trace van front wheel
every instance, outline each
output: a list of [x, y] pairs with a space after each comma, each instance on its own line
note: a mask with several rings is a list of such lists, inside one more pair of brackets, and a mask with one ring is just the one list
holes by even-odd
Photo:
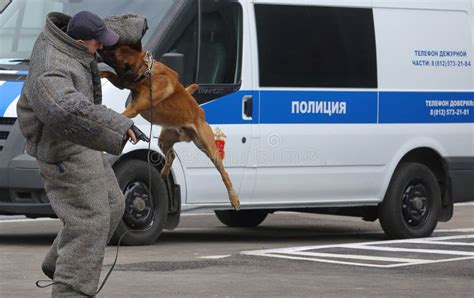
[[237, 211], [233, 210], [215, 210], [215, 213], [220, 222], [230, 227], [256, 227], [264, 221], [268, 214], [267, 212], [259, 210], [241, 210]]
[[[144, 161], [138, 160], [127, 160], [117, 165], [114, 170], [120, 187], [123, 191], [125, 202], [125, 210], [124, 215], [116, 230], [112, 241], [116, 243], [123, 234], [122, 244], [131, 246], [142, 245], [148, 245], [154, 243], [162, 232], [165, 223], [167, 219], [168, 203], [168, 195], [166, 185], [158, 170], [154, 167], [148, 168], [148, 164]], [[151, 174], [151, 186], [150, 183], [150, 172]], [[151, 189], [151, 198], [150, 195], [150, 187]]]
[[435, 176], [429, 168], [422, 164], [409, 162], [400, 164], [393, 176], [383, 202], [379, 205], [378, 212], [381, 225], [385, 233], [389, 238], [396, 239], [427, 237], [431, 235], [437, 224], [441, 207], [441, 194], [439, 185]]

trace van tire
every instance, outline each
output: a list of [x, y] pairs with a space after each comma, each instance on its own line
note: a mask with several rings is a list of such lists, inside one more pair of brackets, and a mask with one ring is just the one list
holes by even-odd
[[156, 168], [151, 165], [152, 189], [152, 198], [149, 200], [149, 167], [147, 162], [139, 160], [127, 160], [120, 163], [114, 168], [117, 180], [124, 195], [125, 203], [125, 210], [124, 215], [115, 232], [112, 241], [116, 243], [123, 234], [127, 233], [122, 240], [120, 244], [131, 246], [144, 245], [148, 245], [156, 242], [162, 231], [167, 220], [168, 206], [168, 194], [165, 182]]
[[232, 210], [215, 210], [216, 217], [218, 218], [220, 222], [230, 227], [256, 227], [264, 221], [268, 214], [267, 212], [260, 210], [242, 210], [238, 211]]
[[430, 169], [422, 164], [411, 162], [404, 162], [399, 165], [393, 176], [383, 202], [379, 205], [378, 212], [381, 225], [386, 235], [391, 239], [398, 239], [427, 237], [431, 235], [435, 228], [439, 218], [441, 207], [441, 194], [439, 185], [436, 177]]

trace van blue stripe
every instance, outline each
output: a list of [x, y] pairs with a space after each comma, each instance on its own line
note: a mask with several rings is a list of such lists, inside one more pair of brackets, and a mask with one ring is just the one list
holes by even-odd
[[[206, 115], [206, 119], [208, 123], [215, 124], [241, 124], [258, 123], [258, 115], [259, 110], [258, 101], [258, 92], [254, 91], [240, 91], [225, 96], [217, 99], [211, 102], [206, 103], [200, 106], [205, 110]], [[253, 96], [254, 99], [253, 104], [253, 113], [257, 116], [250, 120], [244, 120], [242, 117], [242, 100], [244, 96]]]
[[375, 123], [377, 120], [377, 93], [375, 92], [313, 91], [264, 91], [260, 93], [260, 104], [261, 110], [260, 119], [260, 123], [270, 124], [293, 123]]
[[[377, 123], [386, 124], [409, 123], [474, 123], [474, 92], [423, 92], [331, 91], [256, 91], [244, 90], [223, 97], [203, 105], [208, 122], [212, 124], [245, 124], [254, 123], [271, 124], [312, 123], [316, 124], [323, 123]], [[0, 86], [0, 116], [4, 116], [6, 110], [21, 92], [23, 82], [9, 81]], [[249, 95], [253, 95], [253, 120], [242, 120], [242, 98]], [[345, 110], [339, 109], [339, 113], [328, 113], [324, 111], [316, 110], [314, 104], [324, 102], [328, 107], [345, 103]], [[294, 107], [296, 101], [302, 109], [296, 114]], [[303, 102], [313, 107], [301, 106]]]
[[380, 123], [474, 123], [474, 92], [380, 92]]
[[20, 95], [23, 84], [23, 82], [14, 82], [8, 81], [1, 85], [0, 88], [0, 116], [4, 116], [7, 109], [18, 96]]
[[[271, 124], [312, 123], [316, 124], [329, 123], [346, 123], [350, 124], [375, 123], [385, 124], [408, 123], [474, 123], [474, 92], [421, 92], [333, 91], [268, 91], [240, 91], [201, 106], [205, 109], [208, 122], [212, 124], [239, 124], [252, 123]], [[250, 120], [242, 120], [242, 97], [246, 95], [253, 95], [254, 118]], [[324, 104], [324, 109], [318, 108], [317, 104]]]

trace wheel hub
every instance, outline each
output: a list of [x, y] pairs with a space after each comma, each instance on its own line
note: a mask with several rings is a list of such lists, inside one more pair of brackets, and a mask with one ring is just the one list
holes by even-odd
[[133, 203], [132, 204], [134, 209], [138, 211], [139, 212], [143, 212], [141, 211], [145, 210], [146, 206], [145, 200], [139, 197], [137, 197], [133, 199]]
[[408, 186], [403, 194], [403, 200], [402, 204], [403, 216], [405, 221], [408, 225], [416, 227], [422, 225], [425, 221], [428, 215], [427, 202], [428, 202], [427, 195], [427, 189], [423, 184], [419, 183], [413, 183]]
[[421, 212], [423, 207], [424, 207], [424, 200], [425, 202], [426, 198], [419, 197], [415, 197], [411, 199], [410, 198], [411, 207], [415, 210]]
[[125, 205], [124, 222], [130, 227], [134, 229], [141, 229], [145, 228], [149, 226], [153, 223], [153, 210], [154, 206], [153, 201], [149, 194], [149, 189], [145, 183], [136, 181], [131, 183], [124, 189]]

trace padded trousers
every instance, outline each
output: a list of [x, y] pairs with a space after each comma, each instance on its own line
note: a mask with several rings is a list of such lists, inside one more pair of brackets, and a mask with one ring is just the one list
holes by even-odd
[[41, 174], [44, 179], [46, 192], [53, 209], [63, 225], [48, 252], [42, 264], [43, 272], [56, 282], [53, 286], [52, 297], [71, 297], [94, 296], [97, 290], [100, 277], [106, 244], [112, 236], [124, 213], [124, 198], [110, 164], [104, 157], [104, 153], [88, 149], [78, 154], [70, 156], [62, 162], [54, 164], [38, 161]]

